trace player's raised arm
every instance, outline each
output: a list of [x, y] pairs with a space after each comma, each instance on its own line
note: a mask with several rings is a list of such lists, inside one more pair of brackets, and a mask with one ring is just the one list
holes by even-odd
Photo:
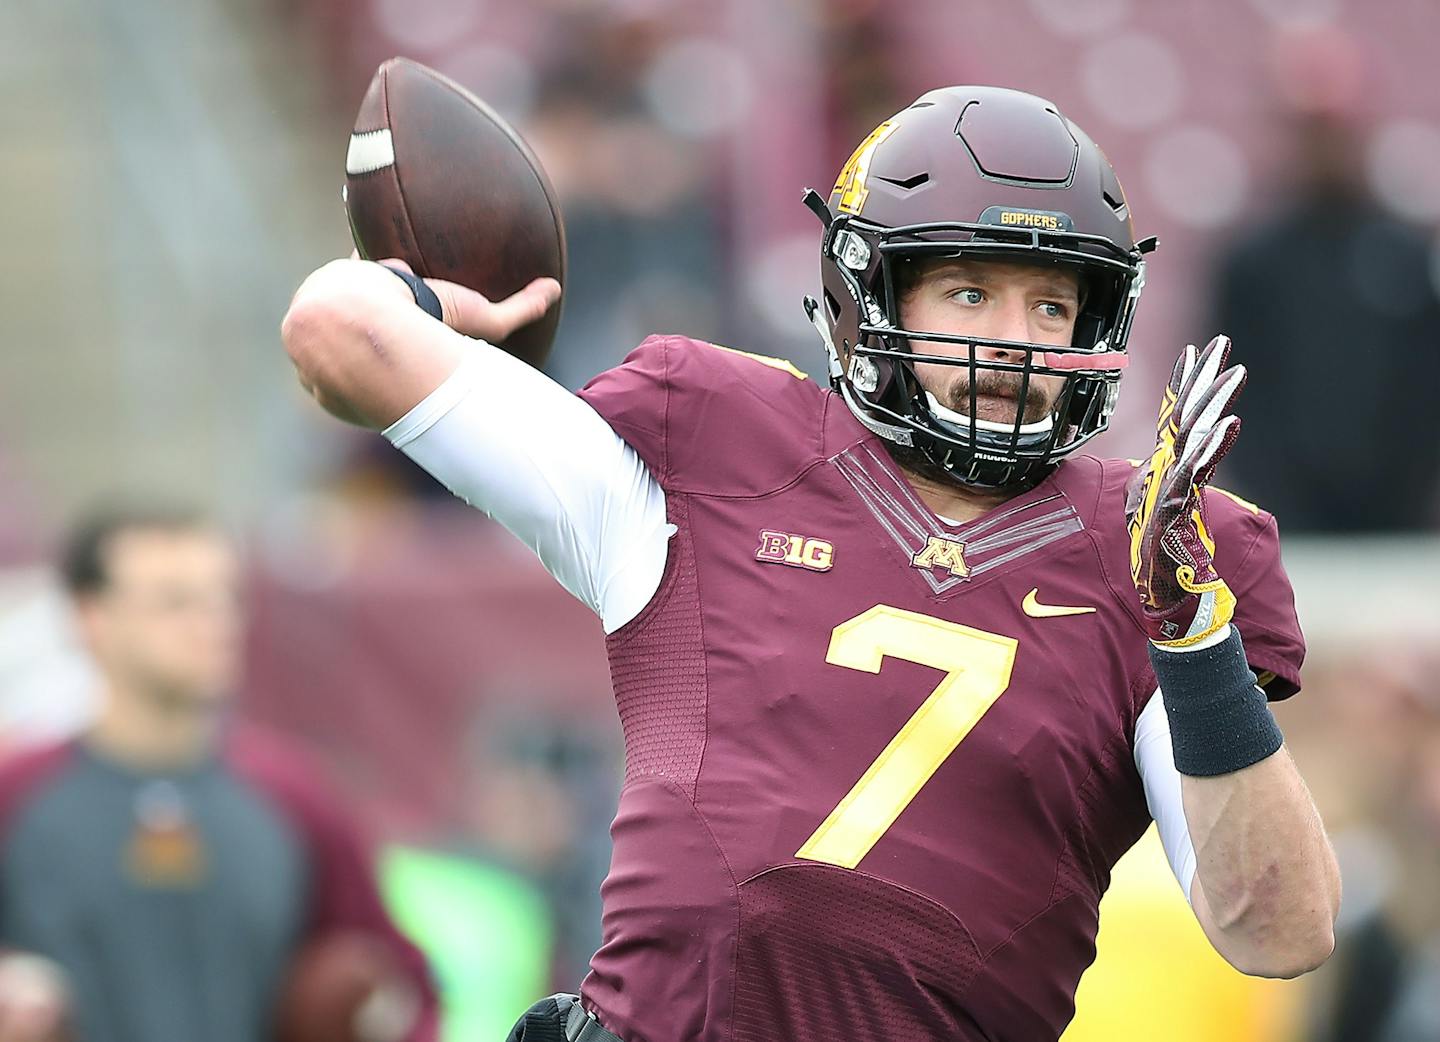
[[[597, 612], [609, 632], [636, 616], [657, 589], [664, 568], [670, 533], [663, 492], [639, 457], [591, 406], [526, 363], [488, 344], [541, 317], [560, 295], [557, 281], [540, 278], [504, 301], [490, 302], [478, 293], [438, 280], [404, 279], [377, 264], [342, 259], [317, 270], [298, 290], [281, 330], [302, 382], [324, 408], [340, 418], [378, 430], [461, 499], [494, 518], [525, 543], [565, 588]], [[544, 414], [548, 422], [537, 427], [532, 409]]]
[[[386, 428], [441, 384], [477, 346], [466, 337], [497, 341], [539, 318], [560, 298], [560, 285], [553, 279], [538, 279], [509, 298], [493, 302], [472, 290], [440, 280], [405, 281], [395, 273], [405, 267], [397, 261], [392, 269], [352, 258], [329, 262], [308, 277], [296, 293], [281, 326], [282, 340], [304, 386], [328, 412], [346, 421], [376, 429]], [[442, 314], [432, 317], [416, 303], [429, 303]]]
[[[383, 430], [440, 385], [473, 347], [464, 337], [489, 341], [538, 367], [553, 337], [565, 267], [563, 227], [554, 194], [537, 159], [511, 127], [460, 85], [417, 63], [395, 58], [381, 65], [362, 100], [344, 162], [346, 211], [358, 253], [350, 260], [333, 261], [312, 274], [298, 290], [281, 329], [285, 344], [304, 384], [327, 410], [347, 421]], [[392, 270], [361, 260], [373, 257]], [[427, 279], [416, 279], [407, 261]]]
[[1248, 661], [1238, 626], [1236, 595], [1214, 566], [1215, 530], [1208, 525], [1202, 492], [1239, 431], [1239, 420], [1230, 410], [1246, 379], [1243, 365], [1226, 369], [1229, 340], [1217, 336], [1202, 353], [1189, 346], [1177, 363], [1162, 403], [1155, 452], [1134, 480], [1131, 522], [1131, 564], [1150, 640], [1149, 654], [1169, 721], [1175, 767], [1180, 773], [1184, 814], [1195, 853], [1195, 876], [1190, 895], [1196, 916], [1213, 945], [1235, 968], [1256, 976], [1293, 978], [1320, 966], [1332, 953], [1342, 885], [1336, 860], [1316, 807], [1284, 744], [1283, 737]]

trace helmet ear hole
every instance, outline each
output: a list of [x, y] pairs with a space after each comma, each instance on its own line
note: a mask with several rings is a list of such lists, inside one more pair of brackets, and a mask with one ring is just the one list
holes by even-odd
[[823, 296], [827, 313], [832, 323], [838, 320], [840, 316], [840, 306], [838, 301], [834, 295], [826, 288], [823, 292]]

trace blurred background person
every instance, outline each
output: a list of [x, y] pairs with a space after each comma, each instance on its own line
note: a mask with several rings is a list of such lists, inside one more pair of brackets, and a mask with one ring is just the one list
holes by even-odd
[[1202, 328], [1223, 331], [1244, 348], [1251, 399], [1262, 404], [1245, 415], [1246, 439], [1225, 462], [1222, 473], [1236, 491], [1265, 505], [1289, 533], [1432, 530], [1440, 523], [1440, 442], [1428, 400], [1440, 381], [1440, 293], [1428, 230], [1384, 207], [1366, 185], [1365, 149], [1374, 78], [1355, 39], [1336, 28], [1308, 30], [1280, 38], [1275, 55], [1276, 119], [1284, 145], [1281, 192], [1268, 216], [1222, 247], [1216, 263], [1213, 316]]
[[622, 772], [609, 734], [572, 712], [543, 709], [556, 698], [511, 685], [479, 696], [486, 707], [469, 726], [464, 754], [451, 780], [455, 798], [451, 818], [422, 838], [388, 845], [382, 855], [382, 887], [395, 917], [426, 954], [439, 981], [445, 1042], [501, 1039], [536, 995], [559, 991], [581, 978], [601, 940], [599, 890], [610, 861], [609, 827]]
[[[0, 766], [0, 998], [0, 1037], [7, 1042], [48, 1042], [72, 1034], [88, 1042], [269, 1042], [277, 1021], [310, 1024], [346, 975], [374, 982], [345, 1012], [383, 1021], [365, 1042], [432, 1039], [434, 1002], [425, 965], [382, 910], [367, 849], [349, 815], [293, 750], [257, 733], [228, 726], [226, 708], [238, 685], [242, 624], [238, 556], [222, 532], [198, 512], [148, 503], [99, 511], [77, 525], [60, 563], [85, 647], [93, 658], [103, 688], [96, 718], [77, 738], [28, 749]], [[339, 938], [367, 937], [365, 952], [347, 961]], [[335, 1039], [362, 1038], [343, 1023], [332, 1026]]]
[[1350, 866], [1345, 914], [1337, 925], [1337, 960], [1327, 973], [1310, 1014], [1312, 1042], [1427, 1042], [1440, 1037], [1440, 682], [1440, 642], [1421, 650], [1391, 639], [1384, 665], [1355, 668], [1369, 685], [1368, 706], [1328, 706], [1336, 723], [1364, 736], [1346, 743], [1331, 738], [1332, 755], [1360, 755], [1370, 769], [1349, 779], [1346, 809], [1335, 837]]
[[544, 153], [547, 172], [564, 198], [567, 248], [571, 269], [604, 276], [574, 280], [565, 300], [566, 320], [546, 367], [552, 377], [574, 390], [596, 373], [617, 363], [652, 330], [697, 326], [722, 343], [734, 336], [734, 322], [719, 305], [728, 296], [716, 212], [706, 197], [710, 169], [720, 153], [682, 120], [665, 125], [663, 103], [647, 80], [674, 29], [661, 19], [597, 9], [570, 12], [556, 23], [548, 73], [540, 83], [531, 123], [537, 147]]
[[[439, 986], [443, 1038], [452, 1042], [502, 1037], [535, 996], [573, 985], [600, 940], [598, 888], [611, 858], [608, 828], [622, 776], [619, 726], [610, 703], [607, 666], [590, 612], [553, 583], [526, 548], [497, 527], [474, 525], [471, 515], [442, 504], [357, 500], [351, 487], [311, 520], [267, 534], [252, 562], [253, 617], [248, 642], [249, 678], [240, 712], [302, 742], [384, 841], [380, 858], [381, 892], [394, 919], [426, 954]], [[344, 509], [349, 525], [333, 525], [333, 512]]]

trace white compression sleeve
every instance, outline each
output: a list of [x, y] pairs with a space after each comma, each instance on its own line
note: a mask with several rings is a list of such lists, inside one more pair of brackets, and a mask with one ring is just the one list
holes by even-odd
[[559, 583], [600, 615], [606, 633], [614, 632], [641, 611], [661, 584], [672, 527], [666, 520], [664, 492], [635, 452], [590, 405], [528, 365], [490, 345], [479, 341], [448, 379], [382, 434], [464, 501], [495, 519], [529, 546]]
[[1150, 812], [1156, 824], [1169, 863], [1189, 902], [1196, 870], [1196, 858], [1183, 807], [1180, 776], [1175, 766], [1168, 717], [1164, 708], [1161, 692], [1157, 690], [1140, 714], [1135, 728], [1134, 753]]

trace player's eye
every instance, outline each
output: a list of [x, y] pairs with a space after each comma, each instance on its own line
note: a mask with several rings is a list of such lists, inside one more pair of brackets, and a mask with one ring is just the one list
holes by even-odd
[[976, 306], [982, 303], [985, 298], [984, 291], [975, 287], [966, 287], [958, 290], [951, 294], [952, 298], [970, 306]]
[[1065, 305], [1058, 303], [1049, 301], [1045, 301], [1037, 305], [1044, 317], [1056, 320], [1062, 319], [1068, 316], [1069, 310]]

